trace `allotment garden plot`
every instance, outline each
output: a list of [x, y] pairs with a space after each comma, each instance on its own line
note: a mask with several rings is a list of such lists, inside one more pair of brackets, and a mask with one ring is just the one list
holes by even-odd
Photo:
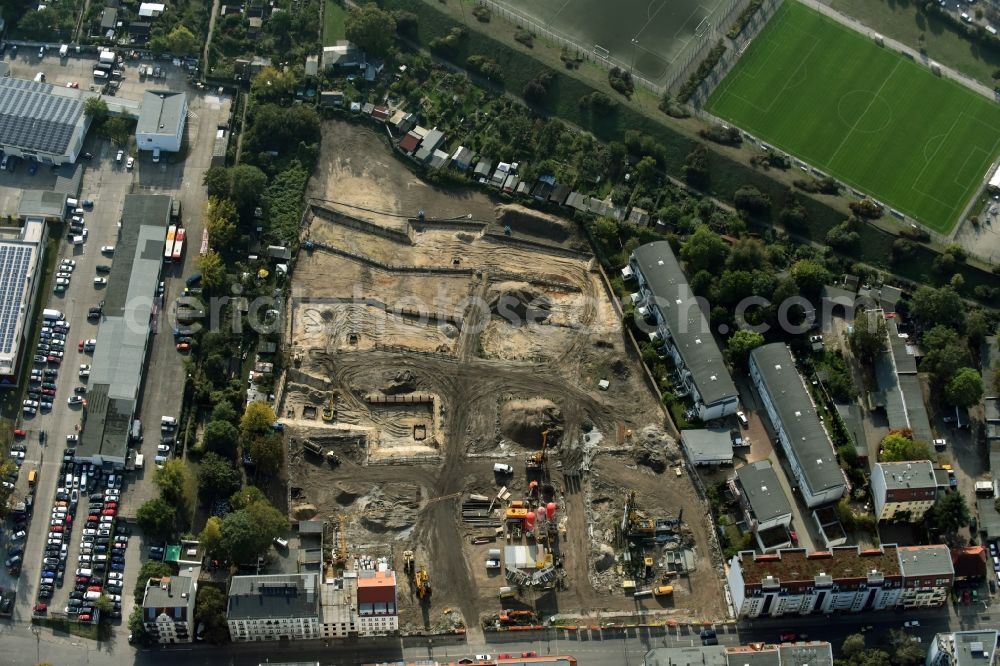
[[699, 43], [710, 39], [721, 12], [730, 0], [620, 0], [614, 3], [603, 0], [497, 0], [496, 4], [531, 19], [540, 26], [576, 43], [583, 50], [609, 56], [619, 63], [632, 66], [636, 73], [656, 83], [662, 83], [671, 67], [682, 64]]
[[988, 171], [1000, 148], [1000, 112], [994, 103], [861, 35], [796, 2], [786, 2], [711, 96], [706, 107], [710, 112], [747, 130], [759, 138], [939, 232], [949, 232]]

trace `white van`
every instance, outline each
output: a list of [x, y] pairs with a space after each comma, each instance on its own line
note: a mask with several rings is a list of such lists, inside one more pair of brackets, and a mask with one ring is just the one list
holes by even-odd
[[495, 463], [493, 469], [495, 474], [513, 474], [514, 470], [512, 466], [508, 464]]
[[73, 484], [73, 474], [68, 472], [65, 476], [64, 484], [64, 488], [68, 490], [72, 488]]
[[79, 203], [78, 199], [74, 198], [67, 198], [66, 202], [66, 206], [70, 208], [78, 208], [80, 204]]
[[288, 549], [288, 541], [283, 538], [277, 537], [272, 541], [278, 546], [283, 549]]
[[44, 320], [49, 321], [60, 321], [64, 319], [64, 315], [61, 311], [54, 309], [43, 309], [42, 315]]
[[65, 58], [68, 56], [69, 48], [67, 44], [62, 44], [59, 51], [59, 55], [61, 58]]
[[161, 431], [167, 431], [171, 430], [175, 428], [177, 424], [176, 418], [171, 416], [161, 416]]
[[88, 601], [94, 601], [98, 599], [102, 596], [102, 592], [96, 591], [90, 591], [85, 593], [84, 599]]
[[72, 240], [72, 244], [76, 246], [83, 245], [84, 243], [84, 237], [82, 236], [74, 236]]
[[95, 69], [93, 72], [93, 77], [98, 80], [108, 79], [108, 73], [102, 70]]
[[144, 465], [144, 454], [137, 454], [135, 458], [135, 469], [143, 469]]

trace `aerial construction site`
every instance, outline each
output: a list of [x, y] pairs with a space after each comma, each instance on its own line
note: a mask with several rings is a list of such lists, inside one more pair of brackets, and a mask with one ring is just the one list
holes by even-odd
[[357, 559], [386, 557], [400, 575], [400, 630], [407, 632], [487, 628], [540, 623], [554, 615], [608, 617], [647, 612], [687, 622], [725, 617], [717, 567], [721, 566], [704, 506], [683, 466], [673, 431], [628, 340], [597, 263], [574, 221], [514, 205], [499, 205], [482, 194], [442, 192], [419, 182], [391, 154], [379, 135], [334, 122], [325, 127], [323, 159], [311, 186], [302, 251], [296, 264], [286, 325], [291, 363], [277, 394], [288, 449], [291, 519], [323, 519], [336, 530], [331, 566], [348, 567]]

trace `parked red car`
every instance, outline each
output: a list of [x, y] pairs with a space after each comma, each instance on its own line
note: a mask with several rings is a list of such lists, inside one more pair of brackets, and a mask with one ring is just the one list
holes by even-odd
[[114, 509], [105, 509], [102, 511], [102, 515], [107, 516], [115, 516], [118, 510]]
[[27, 436], [27, 431], [24, 429], [19, 428], [14, 430], [14, 437], [19, 438], [23, 438]]

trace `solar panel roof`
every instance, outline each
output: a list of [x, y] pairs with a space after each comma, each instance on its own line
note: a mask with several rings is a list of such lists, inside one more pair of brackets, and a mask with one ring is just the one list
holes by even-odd
[[0, 145], [8, 146], [60, 155], [65, 152], [84, 110], [84, 105], [79, 97], [53, 93], [54, 87], [49, 84], [15, 78], [0, 78]]

